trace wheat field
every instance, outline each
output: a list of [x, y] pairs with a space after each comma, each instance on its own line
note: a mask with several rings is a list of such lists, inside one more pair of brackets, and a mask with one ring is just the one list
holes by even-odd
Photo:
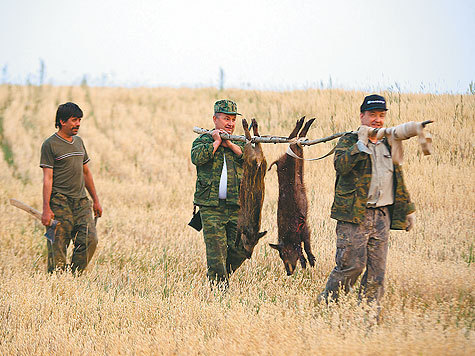
[[[252, 257], [232, 277], [227, 293], [210, 289], [206, 277], [205, 245], [201, 234], [186, 226], [191, 216], [196, 171], [190, 160], [190, 145], [197, 135], [191, 131], [193, 126], [211, 128], [213, 102], [224, 97], [237, 101], [240, 113], [258, 119], [261, 134], [289, 135], [296, 120], [304, 115], [317, 118], [307, 137], [312, 139], [359, 127], [359, 104], [367, 93], [337, 90], [312, 90], [283, 92], [205, 89], [64, 87], [0, 85], [0, 97], [0, 225], [0, 355], [95, 355], [202, 354], [273, 355], [302, 354], [433, 355], [475, 354], [474, 158], [475, 95], [402, 94], [384, 91], [390, 108], [386, 121], [387, 126], [409, 121], [436, 120], [428, 128], [433, 136], [433, 156], [423, 156], [415, 139], [405, 142], [405, 180], [417, 208], [417, 224], [412, 232], [391, 231], [386, 284], [381, 323], [375, 323], [375, 310], [357, 301], [357, 290], [352, 291], [337, 304], [323, 305], [316, 301], [334, 264], [336, 222], [329, 218], [335, 175], [331, 159], [305, 163], [305, 179], [309, 203], [309, 222], [316, 267], [303, 270], [299, 265], [294, 275], [288, 278], [278, 254], [267, 245], [277, 241], [276, 215], [278, 190], [276, 170], [267, 173], [262, 228], [269, 233], [259, 242]], [[46, 242], [42, 225], [25, 213], [8, 205], [8, 198], [17, 198], [41, 210], [42, 173], [39, 164], [41, 142], [55, 131], [54, 118], [58, 104], [73, 100], [85, 111], [80, 131], [91, 159], [90, 165], [105, 214], [98, 222], [99, 246], [86, 272], [78, 278], [67, 274], [46, 274]], [[269, 164], [285, 151], [285, 145], [265, 144], [264, 149]], [[305, 148], [306, 158], [318, 157], [331, 149], [335, 142]], [[236, 134], [244, 132], [238, 123]]]

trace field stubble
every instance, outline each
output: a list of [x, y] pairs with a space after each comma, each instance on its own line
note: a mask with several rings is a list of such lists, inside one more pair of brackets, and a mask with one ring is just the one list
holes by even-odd
[[[303, 115], [317, 118], [307, 137], [317, 138], [358, 127], [358, 110], [365, 93], [333, 90], [311, 90], [279, 93], [229, 90], [221, 93], [213, 89], [141, 89], [1, 85], [0, 90], [0, 143], [4, 155], [0, 160], [0, 354], [221, 354], [225, 352], [235, 354], [474, 354], [474, 336], [474, 160], [475, 96], [384, 93], [390, 104], [386, 125], [433, 119], [434, 155], [423, 157], [414, 139], [405, 143], [405, 179], [417, 208], [417, 226], [412, 232], [391, 232], [382, 323], [375, 325], [373, 309], [357, 304], [356, 291], [344, 297], [340, 305], [320, 306], [315, 300], [334, 264], [335, 222], [328, 217], [333, 196], [334, 172], [331, 158], [305, 164], [305, 178], [310, 206], [309, 217], [317, 268], [303, 270], [299, 267], [294, 276], [286, 277], [279, 257], [267, 245], [277, 240], [276, 217], [278, 190], [275, 170], [267, 173], [262, 228], [269, 231], [256, 248], [253, 256], [232, 276], [230, 289], [225, 294], [209, 289], [205, 276], [205, 251], [202, 236], [186, 225], [191, 216], [195, 174], [189, 152], [195, 136], [192, 126], [211, 127], [212, 105], [217, 98], [234, 98], [245, 117], [258, 119], [261, 134], [288, 135], [296, 120]], [[66, 101], [78, 102], [85, 114], [80, 133], [92, 159], [90, 163], [105, 214], [98, 222], [99, 246], [86, 274], [77, 279], [68, 274], [46, 275], [46, 248], [42, 225], [7, 204], [12, 196], [40, 209], [42, 173], [38, 165], [41, 142], [54, 132], [54, 117], [57, 105]], [[263, 146], [269, 164], [285, 151], [285, 146], [268, 144]], [[317, 157], [332, 148], [334, 142], [305, 148], [306, 157]], [[240, 122], [235, 133], [243, 134]]]

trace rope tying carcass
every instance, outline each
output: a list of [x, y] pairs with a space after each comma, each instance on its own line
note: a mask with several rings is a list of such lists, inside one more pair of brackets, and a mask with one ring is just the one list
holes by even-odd
[[286, 154], [297, 159], [308, 161], [312, 161], [319, 160], [325, 158], [334, 153], [335, 149], [335, 147], [326, 154], [320, 157], [308, 159], [300, 157], [297, 155], [295, 153], [291, 148], [291, 144], [296, 144], [300, 146], [300, 147], [304, 146], [301, 144], [308, 139], [306, 137], [302, 137], [300, 138], [294, 138], [289, 141], [289, 144], [286, 151]]

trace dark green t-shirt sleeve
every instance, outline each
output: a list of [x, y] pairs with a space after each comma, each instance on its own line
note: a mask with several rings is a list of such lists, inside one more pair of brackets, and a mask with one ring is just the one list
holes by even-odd
[[88, 156], [87, 151], [85, 147], [84, 143], [81, 139], [81, 143], [84, 150], [84, 154], [83, 163], [84, 164], [88, 163], [90, 160], [90, 158]]
[[50, 142], [49, 141], [45, 141], [42, 146], [41, 149], [40, 167], [43, 168], [49, 168], [53, 169], [54, 167], [54, 155], [52, 151]]

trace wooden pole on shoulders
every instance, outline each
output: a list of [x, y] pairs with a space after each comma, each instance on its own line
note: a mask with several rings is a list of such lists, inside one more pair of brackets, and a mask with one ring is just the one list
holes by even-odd
[[[286, 137], [274, 136], [257, 136], [252, 138], [250, 142], [255, 143], [288, 143], [292, 141], [292, 140]], [[312, 140], [305, 140], [300, 142], [301, 145], [309, 146], [312, 145], [322, 143], [333, 140], [353, 131], [347, 131], [345, 132], [335, 133], [330, 136], [318, 139]], [[239, 141], [243, 142], [247, 142], [246, 136], [232, 135], [225, 133], [220, 133], [221, 138], [229, 140]], [[198, 134], [209, 134], [213, 131], [197, 127], [193, 127], [193, 131]], [[427, 120], [422, 122], [423, 127], [433, 122], [432, 120]], [[374, 132], [376, 135], [377, 129]]]
[[[275, 143], [273, 144], [282, 143], [288, 143], [292, 141], [292, 140], [286, 137], [274, 136], [261, 136], [257, 137], [253, 137], [250, 142], [257, 143]], [[302, 145], [311, 145], [326, 142], [340, 137], [349, 132], [343, 132], [334, 134], [328, 137], [323, 138], [314, 140], [306, 140], [301, 142]], [[225, 133], [220, 133], [221, 138], [229, 140], [239, 141], [243, 142], [247, 142], [246, 136], [232, 135]], [[210, 134], [213, 130], [208, 130], [194, 126], [193, 130], [195, 133], [202, 134]]]

